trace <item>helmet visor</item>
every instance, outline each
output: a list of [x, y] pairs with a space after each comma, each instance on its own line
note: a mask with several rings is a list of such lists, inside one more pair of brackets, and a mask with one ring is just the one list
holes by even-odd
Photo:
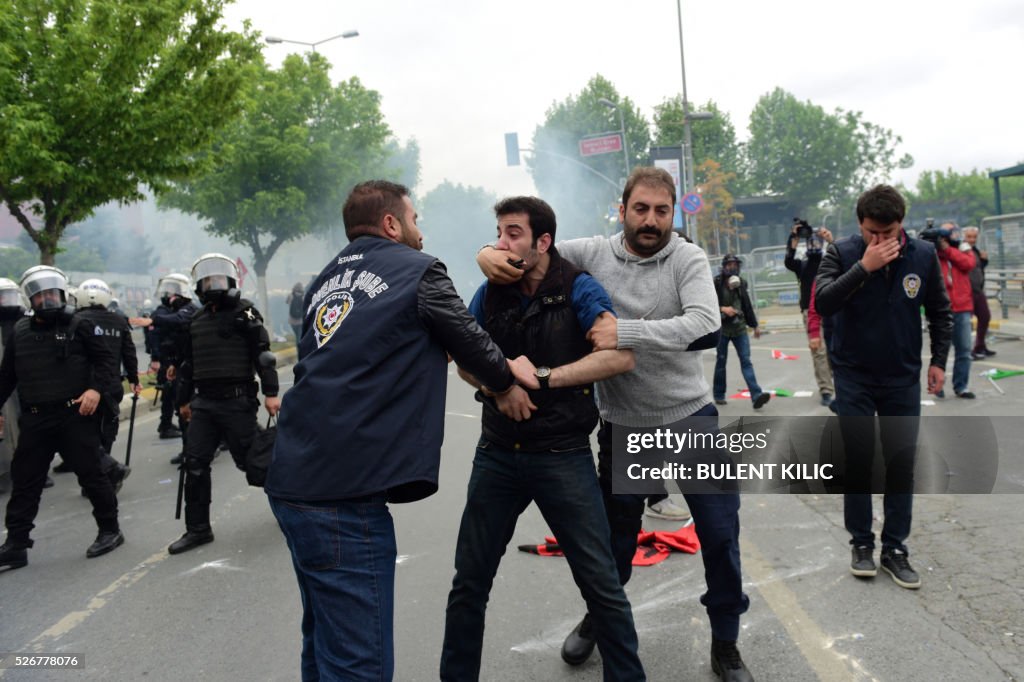
[[23, 292], [30, 301], [33, 296], [43, 291], [54, 289], [60, 290], [62, 295], [67, 286], [66, 278], [57, 272], [49, 271], [32, 276], [22, 284]]

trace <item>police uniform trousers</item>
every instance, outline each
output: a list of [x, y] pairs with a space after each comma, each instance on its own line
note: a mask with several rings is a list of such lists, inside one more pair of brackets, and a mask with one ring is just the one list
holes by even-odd
[[209, 526], [209, 505], [211, 501], [211, 464], [216, 451], [222, 440], [226, 442], [236, 466], [244, 472], [246, 456], [255, 436], [257, 428], [257, 413], [259, 402], [252, 394], [221, 399], [205, 397], [201, 394], [194, 397], [191, 402], [191, 420], [188, 425], [185, 466], [186, 474], [184, 495], [186, 504], [186, 526]]
[[88, 417], [78, 414], [79, 405], [60, 404], [56, 406], [25, 408], [19, 422], [20, 431], [18, 444], [12, 462], [12, 494], [7, 506], [6, 523], [9, 541], [25, 546], [31, 546], [30, 535], [38, 509], [43, 488], [51, 461], [58, 450], [76, 474], [80, 485], [93, 506], [93, 515], [101, 532], [119, 532], [117, 500], [109, 478], [101, 471], [98, 417], [94, 414]]

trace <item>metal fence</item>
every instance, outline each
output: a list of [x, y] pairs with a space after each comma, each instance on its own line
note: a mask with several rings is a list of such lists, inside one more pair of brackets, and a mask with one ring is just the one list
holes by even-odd
[[[751, 300], [756, 309], [773, 306], [794, 307], [794, 312], [798, 312], [799, 298], [799, 284], [794, 273], [786, 269], [784, 265], [786, 246], [757, 247], [746, 254], [735, 254], [742, 260], [742, 275], [748, 281]], [[713, 275], [719, 273], [722, 256], [708, 256]], [[798, 252], [798, 257], [803, 255]]]
[[978, 249], [988, 252], [989, 266], [986, 270], [986, 291], [1000, 302], [1002, 318], [1007, 319], [1010, 307], [1024, 308], [1024, 212], [984, 218], [981, 223], [979, 232]]

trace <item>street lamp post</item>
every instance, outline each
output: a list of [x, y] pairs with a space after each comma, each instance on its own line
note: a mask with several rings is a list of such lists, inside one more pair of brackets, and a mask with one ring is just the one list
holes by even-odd
[[356, 37], [360, 34], [357, 30], [349, 30], [337, 35], [317, 41], [313, 42], [300, 41], [287, 39], [274, 36], [266, 36], [264, 41], [268, 44], [290, 43], [304, 45], [312, 48], [313, 53], [317, 52], [317, 46], [336, 39], [341, 38], [346, 39]]
[[622, 137], [624, 159], [626, 172], [627, 179], [631, 171], [629, 159], [629, 151], [625, 128], [623, 111], [620, 105], [613, 102], [606, 98], [599, 98], [599, 103], [613, 110], [617, 110], [620, 120], [620, 129]]
[[[682, 82], [682, 107], [684, 131], [684, 155], [683, 192], [684, 196], [693, 190], [694, 182], [693, 169], [692, 138], [689, 107], [687, 92], [681, 9], [681, 0], [677, 0], [677, 10], [679, 34], [680, 54]], [[686, 232], [688, 237], [696, 242], [693, 216], [686, 214]]]

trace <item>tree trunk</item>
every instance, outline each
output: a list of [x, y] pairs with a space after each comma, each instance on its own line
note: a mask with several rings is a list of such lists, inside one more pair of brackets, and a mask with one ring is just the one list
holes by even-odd
[[257, 280], [257, 286], [259, 301], [259, 309], [264, 319], [264, 325], [268, 331], [272, 342], [275, 335], [269, 303], [266, 282], [266, 272], [267, 268], [266, 264], [254, 263], [253, 269], [256, 274]]

